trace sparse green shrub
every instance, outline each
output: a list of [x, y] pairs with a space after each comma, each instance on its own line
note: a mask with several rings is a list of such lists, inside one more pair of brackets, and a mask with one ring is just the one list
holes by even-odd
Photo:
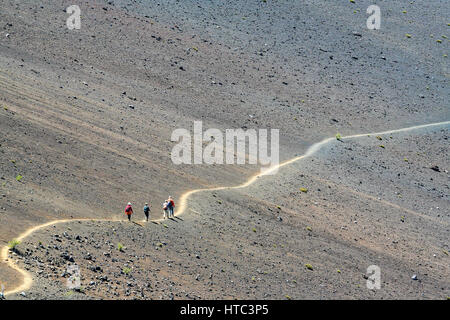
[[122, 270], [123, 273], [127, 275], [131, 273], [131, 268], [127, 267], [124, 267]]
[[117, 244], [117, 247], [119, 251], [123, 251], [124, 247], [120, 242]]
[[66, 297], [67, 295], [68, 297], [73, 295], [74, 293], [74, 291], [72, 290], [69, 291], [65, 293]]
[[16, 246], [20, 244], [20, 241], [15, 239], [12, 240], [8, 242], [8, 247], [12, 250], [14, 251], [16, 248]]
[[313, 270], [313, 268], [311, 264], [305, 264], [305, 267], [309, 270]]

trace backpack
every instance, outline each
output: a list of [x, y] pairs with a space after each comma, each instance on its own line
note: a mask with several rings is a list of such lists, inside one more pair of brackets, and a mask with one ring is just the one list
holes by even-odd
[[129, 213], [130, 211], [131, 213], [132, 208], [133, 207], [129, 206], [125, 209], [125, 212]]

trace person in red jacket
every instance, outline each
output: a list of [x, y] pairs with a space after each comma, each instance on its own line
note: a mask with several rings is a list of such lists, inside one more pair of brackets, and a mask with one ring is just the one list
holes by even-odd
[[170, 195], [168, 199], [169, 200], [167, 200], [169, 204], [168, 208], [169, 210], [169, 218], [172, 217], [173, 219], [174, 215], [174, 208], [175, 206], [174, 201]]
[[128, 217], [128, 220], [131, 221], [131, 216], [133, 213], [132, 205], [129, 201], [125, 209], [125, 212]]

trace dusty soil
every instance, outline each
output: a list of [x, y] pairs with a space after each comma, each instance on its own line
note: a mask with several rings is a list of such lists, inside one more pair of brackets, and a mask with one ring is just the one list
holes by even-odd
[[[412, 2], [380, 1], [382, 30], [370, 31], [366, 27], [368, 1], [330, 3], [326, 1], [213, 1], [205, 3], [192, 0], [155, 2], [139, 1], [92, 1], [81, 3], [82, 29], [69, 31], [65, 24], [70, 1], [5, 1], [0, 4], [0, 244], [4, 245], [29, 227], [60, 218], [122, 218], [123, 205], [130, 200], [139, 208], [149, 200], [155, 218], [160, 218], [159, 205], [170, 193], [177, 200], [183, 192], [196, 188], [240, 184], [259, 169], [253, 165], [174, 165], [170, 160], [171, 132], [177, 128], [191, 129], [194, 120], [202, 120], [205, 128], [280, 128], [280, 156], [283, 161], [305, 152], [307, 146], [329, 136], [378, 131], [450, 119], [448, 79], [448, 8], [443, 1]], [[140, 297], [142, 287], [147, 298], [169, 298], [172, 287], [174, 297], [209, 298], [226, 297], [291, 298], [441, 298], [448, 294], [448, 271], [441, 250], [448, 250], [448, 150], [447, 132], [426, 133], [421, 131], [393, 137], [405, 145], [385, 138], [348, 141], [330, 146], [315, 157], [290, 166], [263, 184], [255, 184], [244, 192], [225, 191], [193, 197], [182, 221], [167, 221], [167, 227], [150, 223], [142, 227], [123, 223], [120, 228], [112, 223], [72, 223], [34, 234], [19, 249], [29, 249], [28, 266], [33, 273], [39, 270], [36, 260], [41, 258], [45, 272], [35, 275], [35, 284], [27, 297], [48, 298], [115, 298]], [[61, 274], [66, 266], [60, 258], [60, 250], [71, 252], [81, 266], [86, 292], [67, 294]], [[378, 264], [388, 277], [384, 291], [368, 292], [362, 275], [369, 264]], [[109, 278], [121, 284], [97, 281], [84, 262], [84, 252], [90, 252]], [[20, 274], [0, 263], [0, 282], [8, 290], [21, 282]], [[116, 275], [128, 260], [142, 274]], [[329, 192], [342, 187], [342, 195], [317, 195], [314, 187]], [[295, 181], [309, 182], [307, 200]], [[110, 249], [118, 261], [113, 268], [109, 257], [101, 254]], [[48, 271], [47, 249], [58, 273]], [[300, 211], [317, 207], [319, 213], [310, 216]], [[124, 253], [114, 250], [120, 240], [127, 248]], [[128, 297], [124, 288], [126, 281], [133, 281]], [[322, 267], [316, 249], [325, 250]], [[307, 262], [315, 266], [312, 272], [303, 270]], [[440, 173], [429, 169], [431, 162], [439, 166]], [[413, 270], [420, 280], [409, 282]], [[58, 233], [62, 242], [58, 245], [53, 235]], [[156, 251], [155, 243], [168, 243]], [[60, 236], [66, 230], [72, 239]], [[282, 215], [283, 222], [270, 220]], [[256, 233], [248, 223], [256, 222]], [[45, 248], [35, 249], [40, 240]], [[431, 264], [436, 274], [426, 270]]]

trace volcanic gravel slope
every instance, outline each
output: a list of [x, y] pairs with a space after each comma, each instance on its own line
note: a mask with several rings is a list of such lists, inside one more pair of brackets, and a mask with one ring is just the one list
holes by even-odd
[[[222, 298], [279, 299], [445, 299], [450, 293], [450, 264], [448, 236], [450, 223], [448, 158], [447, 153], [449, 132], [448, 126], [419, 132], [365, 137], [332, 142], [310, 158], [303, 159], [281, 168], [276, 176], [263, 176], [254, 184], [242, 189], [204, 192], [193, 195], [189, 202], [189, 210], [178, 218], [161, 222], [73, 222], [49, 227], [33, 234], [17, 247], [20, 264], [32, 273], [35, 281], [26, 298], [81, 299], [101, 298], [114, 299], [213, 299]], [[81, 292], [66, 289], [67, 267], [75, 263], [81, 268], [82, 282]], [[367, 290], [367, 267], [377, 265], [381, 270], [381, 290]], [[118, 250], [119, 243], [126, 247], [123, 251]]]
[[[256, 166], [213, 166], [174, 165], [170, 158], [172, 131], [177, 128], [192, 129], [193, 120], [202, 120], [204, 128], [280, 129], [280, 158], [285, 160], [303, 153], [308, 145], [330, 135], [383, 130], [450, 119], [448, 80], [448, 7], [445, 1], [434, 0], [425, 2], [378, 1], [382, 12], [381, 30], [368, 30], [366, 9], [372, 1], [338, 2], [320, 1], [108, 1], [92, 0], [79, 3], [82, 13], [81, 30], [68, 30], [65, 23], [68, 15], [65, 11], [72, 1], [5, 0], [0, 3], [0, 241], [3, 246], [29, 227], [56, 219], [88, 217], [118, 219], [127, 200], [139, 207], [148, 200], [155, 211], [169, 194], [176, 198], [189, 189], [241, 183], [257, 170]], [[21, 283], [21, 276], [1, 262], [0, 281], [8, 289]], [[412, 146], [411, 153], [421, 152]]]

